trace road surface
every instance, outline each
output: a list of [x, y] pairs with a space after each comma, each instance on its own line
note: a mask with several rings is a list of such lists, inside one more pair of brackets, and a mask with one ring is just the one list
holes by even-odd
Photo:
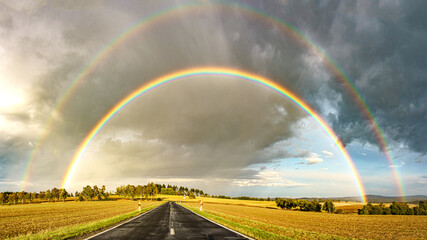
[[173, 202], [168, 202], [147, 213], [136, 218], [117, 227], [94, 236], [88, 239], [94, 240], [115, 239], [193, 239], [234, 239], [232, 240], [249, 239], [209, 221], [197, 215], [185, 208]]

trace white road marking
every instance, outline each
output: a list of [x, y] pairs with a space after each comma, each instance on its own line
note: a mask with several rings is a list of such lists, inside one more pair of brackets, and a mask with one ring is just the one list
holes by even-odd
[[175, 235], [175, 232], [173, 226], [172, 218], [173, 210], [173, 206], [171, 202], [169, 202], [170, 210], [169, 223], [170, 235]]
[[112, 230], [118, 227], [134, 220], [144, 215], [146, 215], [150, 213], [159, 207], [167, 203], [164, 203], [150, 210], [135, 217], [128, 220], [113, 227], [103, 231], [97, 234], [90, 236], [83, 240], [88, 240]]
[[230, 231], [235, 233], [247, 239], [251, 240], [255, 240], [255, 239], [245, 235], [241, 233], [227, 227], [221, 224], [207, 218], [195, 212], [194, 212], [187, 208], [181, 205], [181, 207], [182, 207], [188, 211], [194, 214], [215, 224]]

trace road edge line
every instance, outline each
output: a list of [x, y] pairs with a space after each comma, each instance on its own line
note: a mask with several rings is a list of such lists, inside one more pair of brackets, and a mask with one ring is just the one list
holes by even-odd
[[216, 222], [201, 215], [181, 205], [183, 208], [199, 216], [200, 217], [205, 219], [221, 227], [226, 229], [239, 235], [250, 240], [257, 240], [253, 238], [252, 238], [237, 231], [229, 228], [221, 224]]
[[105, 230], [92, 236], [87, 237], [89, 238], [84, 238], [84, 240], [88, 240], [93, 238], [99, 235], [104, 234], [104, 233], [114, 229], [122, 225], [134, 220], [139, 217], [149, 213], [150, 212], [167, 203], [169, 202], [166, 202], [148, 211], [134, 217], [128, 220], [113, 227]]

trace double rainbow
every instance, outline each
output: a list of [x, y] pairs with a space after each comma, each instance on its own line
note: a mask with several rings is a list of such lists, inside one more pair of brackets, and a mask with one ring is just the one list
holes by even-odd
[[[325, 60], [324, 63], [335, 76], [338, 81], [342, 84], [362, 112], [369, 124], [376, 138], [390, 165], [396, 165], [383, 132], [365, 101], [349, 78], [339, 66], [318, 46], [292, 25], [274, 16], [256, 9], [240, 4], [235, 4], [231, 5], [221, 1], [210, 4], [222, 11], [238, 11], [246, 16], [264, 22], [265, 24], [275, 26], [285, 34], [291, 37], [303, 47], [310, 50], [319, 57]], [[155, 13], [141, 20], [127, 29], [116, 37], [87, 64], [72, 82], [67, 90], [59, 100], [50, 118], [47, 122], [42, 133], [36, 143], [30, 155], [27, 166], [24, 170], [22, 189], [24, 189], [25, 185], [29, 178], [31, 168], [33, 161], [46, 137], [54, 121], [53, 117], [62, 111], [63, 107], [67, 103], [82, 81], [95, 70], [98, 65], [112, 53], [119, 46], [138, 33], [143, 30], [161, 23], [180, 14], [191, 14], [200, 11], [205, 11], [206, 3], [195, 3], [191, 4], [175, 6]], [[396, 168], [392, 168], [396, 184], [400, 195], [404, 196], [404, 188], [399, 174]]]

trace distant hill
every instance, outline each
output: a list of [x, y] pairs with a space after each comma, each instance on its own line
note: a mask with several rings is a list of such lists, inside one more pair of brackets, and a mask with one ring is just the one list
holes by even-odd
[[[396, 196], [391, 196], [371, 195], [366, 195], [368, 202], [375, 202], [390, 203], [394, 201], [398, 202], [402, 201], [402, 197]], [[420, 201], [427, 201], [427, 196], [425, 195], [411, 195], [405, 197], [407, 202], [410, 203], [417, 203]], [[333, 200], [348, 201], [352, 201], [357, 202], [355, 201], [360, 201], [360, 196], [353, 196], [349, 197], [333, 197], [327, 198]], [[299, 199], [311, 200], [316, 199], [320, 199], [318, 198], [301, 198]]]

